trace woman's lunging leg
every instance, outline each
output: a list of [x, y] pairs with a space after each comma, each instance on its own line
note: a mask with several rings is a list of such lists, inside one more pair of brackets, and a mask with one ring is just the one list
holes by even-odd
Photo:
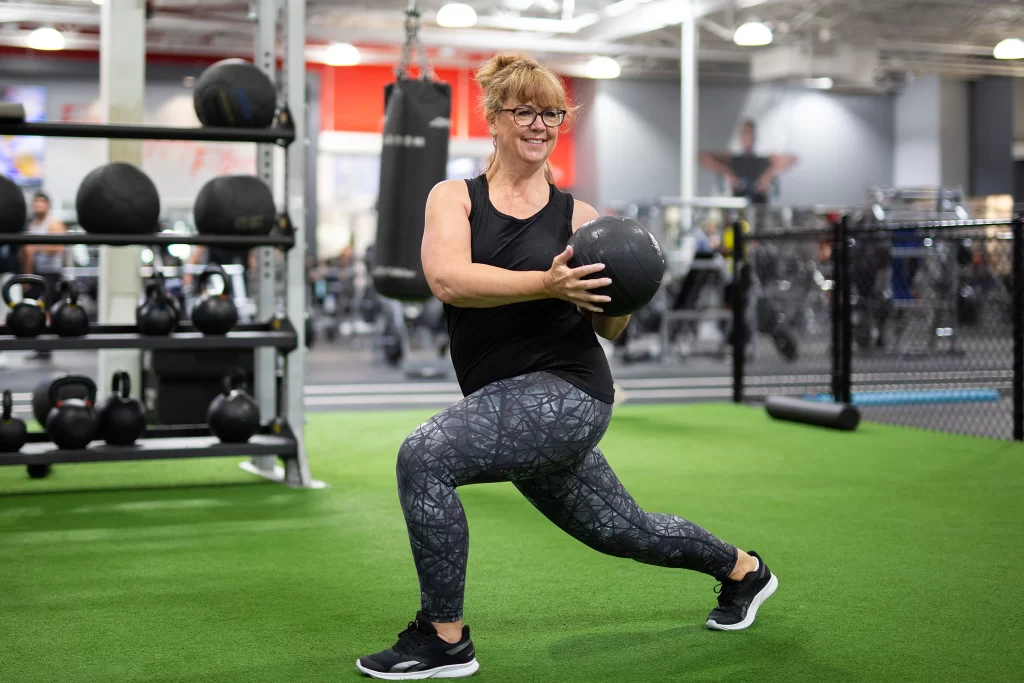
[[456, 487], [465, 484], [515, 480], [563, 470], [603, 435], [611, 415], [611, 406], [594, 399], [567, 382], [547, 373], [535, 373], [493, 383], [456, 403], [424, 423], [405, 440], [399, 452], [397, 474], [400, 499], [406, 519], [410, 543], [421, 587], [421, 610], [426, 618], [438, 624], [461, 620], [469, 543], [468, 525]]
[[606, 554], [627, 558], [654, 565], [683, 568], [702, 572], [720, 579], [728, 577], [736, 565], [738, 552], [735, 547], [719, 539], [697, 524], [673, 515], [643, 511], [618, 479], [596, 445], [565, 470], [516, 481], [515, 485], [538, 510], [566, 532], [587, 545]]

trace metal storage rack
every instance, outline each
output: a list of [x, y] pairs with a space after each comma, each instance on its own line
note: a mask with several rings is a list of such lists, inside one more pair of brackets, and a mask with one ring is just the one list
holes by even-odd
[[[220, 443], [206, 425], [175, 425], [150, 428], [134, 446], [120, 447], [96, 443], [79, 450], [61, 450], [49, 441], [46, 434], [33, 433], [21, 451], [0, 456], [0, 465], [31, 465], [110, 461], [251, 456], [242, 468], [266, 478], [297, 487], [319, 487], [311, 477], [304, 445], [303, 386], [304, 382], [305, 250], [305, 157], [306, 153], [305, 0], [257, 0], [255, 63], [275, 82], [277, 74], [276, 54], [283, 50], [282, 116], [270, 129], [201, 128], [69, 123], [0, 123], [0, 135], [86, 138], [151, 139], [258, 143], [257, 176], [273, 187], [275, 146], [284, 149], [284, 197], [285, 227], [266, 237], [244, 237], [170, 234], [137, 235], [97, 234], [32, 235], [28, 234], [0, 235], [0, 244], [87, 244], [112, 246], [181, 244], [259, 247], [258, 324], [239, 325], [225, 336], [204, 336], [184, 324], [180, 331], [167, 337], [142, 337], [129, 325], [97, 325], [83, 338], [62, 338], [48, 333], [28, 340], [13, 337], [0, 325], [0, 350], [43, 350], [121, 348], [158, 349], [256, 349], [256, 398], [265, 424], [247, 444]], [[285, 292], [284, 318], [277, 316], [275, 248], [285, 252]], [[283, 467], [275, 467], [274, 457], [282, 458]]]

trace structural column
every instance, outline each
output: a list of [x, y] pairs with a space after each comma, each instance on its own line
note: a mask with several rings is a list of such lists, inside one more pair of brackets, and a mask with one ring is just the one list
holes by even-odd
[[[108, 124], [142, 123], [144, 110], [146, 35], [145, 0], [106, 0], [101, 9], [100, 64], [100, 82], [101, 104]], [[106, 324], [134, 324], [136, 308], [141, 290], [140, 282], [141, 246], [114, 247], [102, 246], [100, 250], [98, 308], [100, 322]], [[140, 351], [133, 349], [100, 350], [97, 382], [102, 392], [106, 393], [112, 373], [123, 368], [130, 374], [133, 387], [141, 387]], [[125, 162], [141, 168], [143, 163], [143, 142], [136, 140], [109, 140], [108, 145], [108, 161]]]
[[680, 195], [684, 202], [682, 219], [684, 231], [692, 225], [692, 207], [686, 203], [695, 197], [696, 191], [698, 153], [697, 148], [698, 115], [697, 70], [697, 31], [696, 18], [691, 6], [688, 14], [681, 24], [681, 186]]

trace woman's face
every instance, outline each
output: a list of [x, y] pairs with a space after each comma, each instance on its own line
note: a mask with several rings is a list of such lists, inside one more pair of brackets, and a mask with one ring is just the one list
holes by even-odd
[[543, 109], [530, 102], [523, 103], [513, 100], [507, 100], [492, 125], [495, 132], [500, 153], [504, 158], [517, 159], [531, 165], [540, 165], [546, 161], [554, 149], [558, 135], [558, 128], [556, 124], [562, 116], [551, 109]]

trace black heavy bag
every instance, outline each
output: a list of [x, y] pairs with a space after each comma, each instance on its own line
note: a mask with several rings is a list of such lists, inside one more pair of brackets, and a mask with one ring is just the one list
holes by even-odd
[[7, 234], [22, 232], [26, 228], [27, 212], [27, 206], [23, 192], [14, 182], [5, 176], [0, 175], [0, 233]]
[[451, 90], [448, 84], [435, 81], [400, 79], [385, 87], [385, 118], [378, 207], [378, 225], [372, 272], [374, 287], [381, 295], [401, 300], [424, 300], [432, 295], [422, 269], [420, 254], [427, 197], [434, 185], [446, 179], [450, 128]]

